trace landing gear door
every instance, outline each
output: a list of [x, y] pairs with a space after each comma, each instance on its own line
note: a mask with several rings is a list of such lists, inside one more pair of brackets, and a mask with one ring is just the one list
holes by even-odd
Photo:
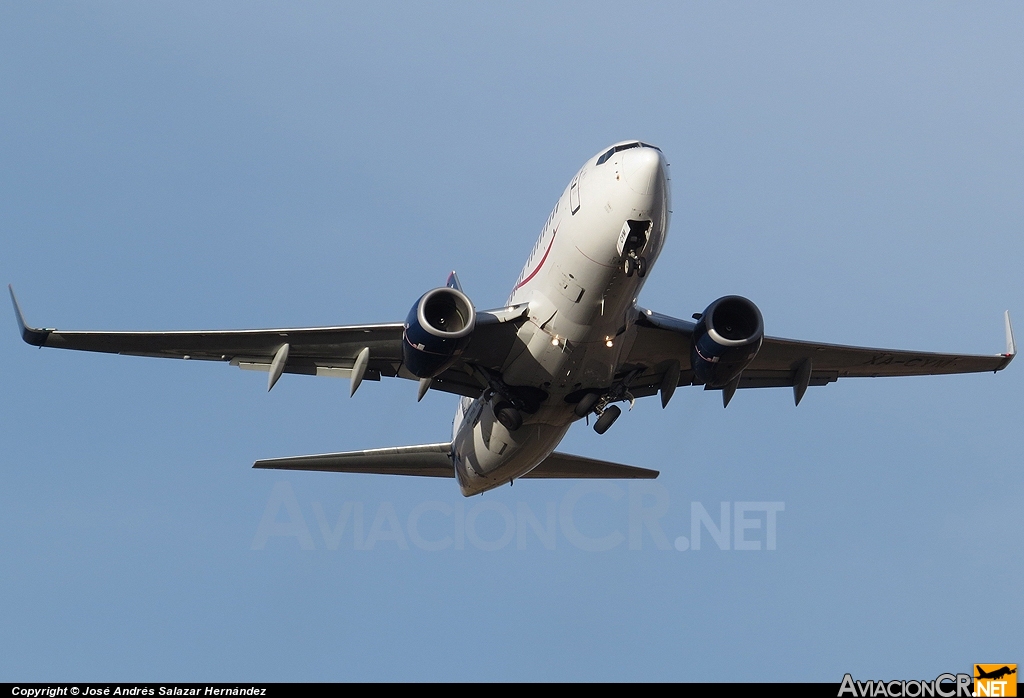
[[626, 241], [630, 233], [630, 227], [628, 221], [624, 223], [617, 240], [617, 245], [616, 249], [620, 257], [623, 253]]
[[618, 237], [617, 244], [617, 253], [620, 255], [639, 255], [647, 244], [652, 221], [631, 220], [627, 220], [624, 224]]
[[580, 209], [579, 184], [579, 174], [572, 181], [570, 187], [570, 210], [573, 215]]

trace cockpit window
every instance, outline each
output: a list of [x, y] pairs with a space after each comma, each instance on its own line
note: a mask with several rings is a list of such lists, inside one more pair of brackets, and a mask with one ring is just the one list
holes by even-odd
[[596, 164], [601, 165], [609, 159], [616, 153], [625, 150], [639, 147], [642, 145], [638, 142], [637, 142], [614, 146], [610, 149], [599, 158]]
[[660, 148], [644, 143], [638, 142], [634, 142], [615, 146], [610, 149], [599, 157], [595, 165], [601, 165], [608, 161], [615, 153], [634, 148], [643, 147], [653, 148], [661, 152]]

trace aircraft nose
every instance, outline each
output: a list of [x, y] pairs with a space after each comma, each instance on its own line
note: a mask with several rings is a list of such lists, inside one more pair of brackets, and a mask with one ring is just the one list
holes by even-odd
[[623, 154], [622, 167], [623, 177], [632, 190], [638, 194], [645, 195], [650, 194], [659, 176], [663, 176], [663, 168], [662, 156], [656, 149], [647, 147], [628, 149]]

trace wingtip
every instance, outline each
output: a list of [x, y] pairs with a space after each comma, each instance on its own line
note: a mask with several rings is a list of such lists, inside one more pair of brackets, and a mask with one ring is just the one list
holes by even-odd
[[35, 346], [42, 346], [45, 342], [51, 331], [49, 330], [33, 328], [25, 322], [24, 316], [14, 292], [12, 284], [8, 284], [9, 293], [12, 301], [20, 333], [24, 341], [29, 344]]
[[1013, 334], [1011, 319], [1007, 309], [1004, 313], [1004, 317], [1006, 340], [1006, 351], [1005, 355], [1012, 358], [1017, 352], [1017, 350]]
[[16, 317], [20, 330], [24, 331], [25, 325], [24, 318], [14, 292], [12, 284], [8, 284], [8, 288], [11, 300], [15, 311]]

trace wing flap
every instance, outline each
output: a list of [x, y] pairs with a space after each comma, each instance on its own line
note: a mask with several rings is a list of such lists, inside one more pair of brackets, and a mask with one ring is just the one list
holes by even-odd
[[[747, 369], [741, 375], [740, 381], [737, 387], [741, 389], [746, 388], [785, 387], [793, 387], [797, 381], [795, 371], [759, 371]], [[807, 385], [813, 387], [826, 385], [837, 380], [839, 375], [837, 371], [812, 371]]]

